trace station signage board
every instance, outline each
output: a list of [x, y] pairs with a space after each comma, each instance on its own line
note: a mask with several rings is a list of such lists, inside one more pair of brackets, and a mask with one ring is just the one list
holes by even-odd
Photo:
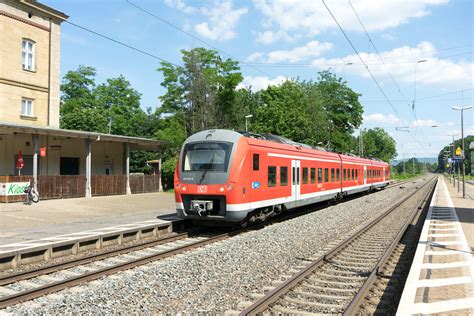
[[7, 196], [20, 195], [24, 194], [25, 188], [29, 186], [31, 182], [9, 182], [7, 183], [0, 183], [0, 195]]

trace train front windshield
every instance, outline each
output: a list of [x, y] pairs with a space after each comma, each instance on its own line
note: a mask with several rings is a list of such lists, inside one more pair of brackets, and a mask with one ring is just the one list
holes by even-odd
[[209, 172], [213, 171], [218, 172], [227, 172], [229, 162], [232, 149], [232, 143], [220, 142], [205, 142], [201, 143], [191, 143], [185, 145], [183, 153], [183, 160], [182, 171], [205, 171]]

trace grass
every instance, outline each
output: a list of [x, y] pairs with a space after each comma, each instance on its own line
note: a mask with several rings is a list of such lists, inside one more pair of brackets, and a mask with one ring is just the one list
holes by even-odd
[[409, 173], [405, 173], [403, 174], [391, 174], [391, 180], [402, 180], [414, 178], [423, 174], [419, 173], [414, 173], [416, 174]]

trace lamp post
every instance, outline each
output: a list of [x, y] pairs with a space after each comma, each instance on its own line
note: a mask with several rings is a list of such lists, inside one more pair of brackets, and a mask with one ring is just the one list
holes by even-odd
[[248, 132], [248, 119], [253, 117], [253, 115], [249, 114], [250, 115], [246, 115], [245, 118], [245, 131]]
[[359, 132], [359, 156], [362, 157], [363, 157], [364, 153], [363, 138], [363, 136], [364, 128], [360, 127]]
[[427, 62], [426, 58], [421, 60], [418, 60], [415, 65], [415, 75], [414, 92], [414, 96], [412, 105], [412, 109], [414, 112], [415, 106], [416, 95], [417, 81], [417, 65], [420, 63]]
[[464, 143], [463, 118], [463, 114], [464, 110], [468, 110], [472, 108], [474, 106], [468, 106], [464, 107], [452, 107], [452, 109], [457, 111], [461, 111], [461, 128], [462, 148], [461, 157], [462, 171], [463, 191], [463, 198], [465, 198], [465, 173], [464, 160], [465, 154], [464, 152], [465, 148]]

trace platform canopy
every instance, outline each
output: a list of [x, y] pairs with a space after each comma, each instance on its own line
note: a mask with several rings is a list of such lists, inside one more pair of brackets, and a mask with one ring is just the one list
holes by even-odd
[[62, 138], [73, 138], [86, 139], [98, 142], [118, 142], [130, 145], [130, 150], [157, 150], [167, 142], [163, 141], [155, 140], [145, 138], [124, 136], [92, 132], [81, 131], [51, 128], [47, 127], [39, 127], [0, 123], [0, 135], [5, 134], [9, 135], [14, 134], [23, 134], [44, 135]]

